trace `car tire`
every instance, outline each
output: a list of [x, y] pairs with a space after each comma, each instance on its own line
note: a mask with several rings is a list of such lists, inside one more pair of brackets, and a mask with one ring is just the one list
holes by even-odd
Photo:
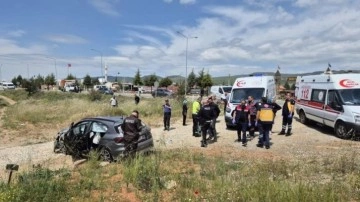
[[99, 160], [105, 161], [108, 162], [112, 162], [113, 160], [113, 158], [111, 154], [110, 150], [104, 147], [102, 147], [99, 151]]
[[348, 133], [348, 129], [346, 125], [343, 121], [338, 121], [335, 126], [334, 128], [336, 136], [343, 139], [349, 139], [350, 137]]
[[309, 121], [306, 116], [304, 112], [304, 111], [301, 110], [299, 113], [299, 119], [301, 123], [306, 125], [307, 123], [308, 125]]

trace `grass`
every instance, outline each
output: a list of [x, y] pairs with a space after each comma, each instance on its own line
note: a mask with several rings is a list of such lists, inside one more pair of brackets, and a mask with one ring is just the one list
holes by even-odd
[[[118, 116], [122, 115], [127, 116], [135, 109], [140, 112], [140, 118], [147, 124], [152, 127], [157, 127], [161, 125], [163, 119], [162, 106], [165, 100], [158, 98], [150, 98], [148, 99], [142, 98], [139, 104], [135, 105], [133, 97], [118, 96], [118, 107], [114, 108], [110, 107], [110, 95], [105, 95], [97, 94], [93, 92], [89, 94], [84, 94], [57, 92], [39, 92], [29, 97], [25, 91], [19, 90], [14, 91], [5, 91], [0, 93], [18, 102], [14, 105], [10, 106], [4, 101], [0, 99], [0, 105], [7, 106], [6, 114], [2, 117], [3, 128], [7, 130], [3, 133], [10, 135], [13, 138], [20, 137], [24, 134], [37, 137], [28, 141], [29, 143], [40, 142], [51, 140], [56, 133], [61, 129], [67, 127], [72, 122], [76, 122], [85, 117], [102, 116]], [[181, 103], [175, 99], [170, 100], [173, 115], [172, 122], [180, 118], [182, 107]]]
[[[239, 156], [231, 157], [222, 152], [219, 156], [213, 156], [194, 150], [182, 149], [158, 151], [146, 156], [141, 155], [118, 163], [113, 163], [104, 167], [100, 166], [95, 154], [85, 163], [72, 170], [63, 169], [52, 171], [45, 167], [35, 166], [30, 170], [17, 173], [10, 185], [0, 181], [0, 201], [141, 201], [314, 201], [360, 201], [360, 163], [358, 155], [355, 151], [349, 152], [344, 144], [344, 149], [335, 154], [329, 154], [321, 158], [316, 157], [300, 159], [270, 159]], [[59, 128], [67, 126], [71, 122], [88, 116], [127, 115], [134, 109], [139, 110], [141, 119], [153, 127], [161, 125], [163, 99], [142, 99], [139, 105], [135, 105], [132, 97], [118, 97], [119, 107], [115, 109], [109, 106], [109, 97], [102, 96], [98, 101], [94, 101], [87, 95], [64, 93], [42, 93], [27, 98], [15, 91], [5, 95], [17, 101], [16, 105], [8, 106], [3, 117], [3, 127], [8, 133], [33, 137], [39, 133], [43, 133], [42, 141], [52, 135], [45, 128], [51, 128], [55, 131]], [[181, 102], [172, 99], [170, 103], [173, 107], [173, 122], [181, 118]]]
[[[224, 156], [209, 157], [201, 153], [182, 149], [167, 151], [159, 151], [146, 156], [141, 155], [119, 163], [114, 163], [104, 167], [100, 167], [95, 157], [73, 171], [65, 170], [51, 171], [45, 168], [36, 167], [28, 173], [23, 173], [9, 186], [0, 183], [0, 201], [127, 201], [130, 193], [134, 193], [137, 200], [142, 201], [285, 201], [355, 201], [360, 200], [360, 169], [357, 156], [344, 156], [340, 155], [333, 158], [330, 164], [326, 160], [312, 160], [312, 166], [306, 166], [303, 161], [295, 160], [288, 161], [282, 160], [230, 159]], [[340, 171], [334, 175], [333, 167], [344, 163], [352, 165], [346, 168], [346, 173]]]

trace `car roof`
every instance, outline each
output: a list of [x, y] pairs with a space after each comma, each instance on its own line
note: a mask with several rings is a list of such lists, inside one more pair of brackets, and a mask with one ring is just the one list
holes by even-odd
[[121, 124], [123, 122], [124, 118], [124, 116], [100, 116], [98, 117], [90, 117], [82, 119], [82, 121], [86, 120], [93, 121], [105, 121], [110, 122], [117, 123]]

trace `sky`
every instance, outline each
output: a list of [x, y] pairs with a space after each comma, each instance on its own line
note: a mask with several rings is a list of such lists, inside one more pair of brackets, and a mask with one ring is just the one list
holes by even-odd
[[18, 75], [27, 78], [39, 75], [46, 76], [53, 73], [58, 80], [64, 78], [70, 73], [78, 78], [88, 75], [92, 77], [104, 76], [106, 67], [108, 76], [133, 77], [139, 69], [141, 76], [153, 74], [163, 77], [176, 75], [185, 76], [193, 70], [196, 74], [203, 69], [213, 77], [246, 74], [265, 71], [274, 73], [279, 67], [281, 73], [302, 73], [325, 70], [330, 63], [332, 70], [360, 70], [360, 3], [356, 0], [30, 0], [0, 0], [0, 80], [9, 81]]

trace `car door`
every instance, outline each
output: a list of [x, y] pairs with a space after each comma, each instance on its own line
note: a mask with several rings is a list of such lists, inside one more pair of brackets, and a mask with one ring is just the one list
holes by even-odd
[[328, 93], [324, 110], [324, 115], [323, 120], [324, 118], [324, 124], [328, 126], [334, 127], [336, 119], [340, 115], [342, 108], [339, 97], [337, 94], [338, 93], [334, 90], [329, 90]]
[[81, 156], [80, 154], [81, 154], [88, 151], [89, 147], [89, 137], [91, 121], [81, 121], [70, 127], [69, 131], [65, 134], [64, 139], [64, 144], [67, 149], [67, 151], [70, 155]]

